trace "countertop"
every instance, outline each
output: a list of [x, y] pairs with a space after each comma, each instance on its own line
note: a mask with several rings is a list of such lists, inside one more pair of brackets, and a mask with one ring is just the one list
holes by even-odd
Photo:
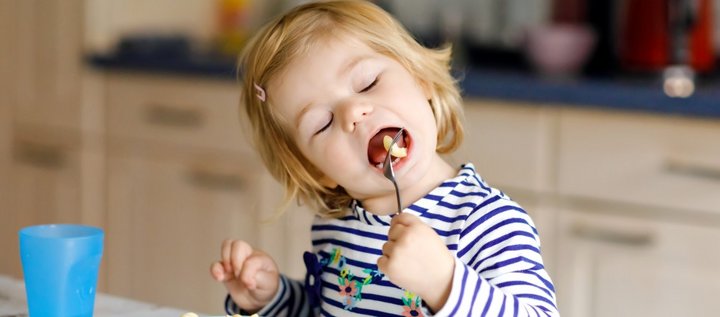
[[[720, 76], [713, 75], [706, 78], [700, 78], [695, 94], [688, 98], [670, 98], [663, 93], [659, 78], [580, 78], [560, 80], [549, 79], [526, 72], [493, 70], [482, 68], [465, 67], [463, 70], [455, 72], [460, 81], [460, 87], [465, 98], [485, 98], [534, 103], [540, 105], [605, 108], [707, 118], [720, 118]], [[208, 77], [226, 80], [237, 80], [234, 60], [212, 56], [185, 56], [181, 58], [129, 58], [111, 54], [95, 54], [88, 57], [89, 64], [102, 70], [119, 71], [133, 71], [171, 74], [177, 76], [193, 76]]]
[[[106, 294], [97, 294], [95, 303], [94, 316], [101, 317], [179, 317], [186, 312], [175, 308], [165, 307], [123, 298]], [[0, 316], [24, 316], [27, 312], [25, 292], [24, 285], [21, 281], [5, 276], [0, 275]]]

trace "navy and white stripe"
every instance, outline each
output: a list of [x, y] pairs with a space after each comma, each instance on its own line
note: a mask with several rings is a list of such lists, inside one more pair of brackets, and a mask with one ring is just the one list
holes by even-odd
[[[476, 172], [472, 164], [466, 164], [460, 170], [457, 176], [445, 182], [408, 208], [404, 212], [413, 214], [432, 227], [445, 241], [447, 246], [456, 256], [452, 289], [447, 302], [435, 316], [558, 316], [553, 284], [545, 270], [540, 252], [539, 236], [530, 217], [521, 207], [500, 191], [487, 185]], [[362, 288], [362, 298], [352, 310], [345, 310], [338, 289], [339, 267], [327, 266], [322, 270], [321, 307], [311, 310], [302, 282], [282, 277], [279, 290], [273, 301], [258, 313], [264, 316], [333, 316], [344, 315], [402, 316], [404, 291], [385, 278]], [[351, 215], [340, 219], [328, 219], [316, 218], [312, 227], [313, 253], [328, 256], [338, 247], [346, 260], [346, 268], [356, 276], [363, 277], [363, 269], [377, 269], [376, 262], [386, 241], [391, 216], [377, 216], [365, 210], [358, 202], [353, 202]], [[241, 312], [229, 299], [226, 304], [227, 313]], [[423, 308], [424, 314], [429, 315], [427, 309]]]

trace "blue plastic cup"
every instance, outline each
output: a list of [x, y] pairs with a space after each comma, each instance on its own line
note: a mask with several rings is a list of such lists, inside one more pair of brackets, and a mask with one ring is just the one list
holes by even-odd
[[66, 224], [52, 224], [26, 227], [19, 231], [20, 251], [27, 298], [29, 317], [91, 317], [93, 313], [98, 273], [103, 251], [104, 231], [100, 228], [82, 225]]

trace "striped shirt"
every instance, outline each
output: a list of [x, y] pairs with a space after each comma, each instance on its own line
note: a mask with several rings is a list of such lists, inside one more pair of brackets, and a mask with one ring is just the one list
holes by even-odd
[[[476, 172], [472, 164], [465, 164], [460, 170], [457, 176], [446, 181], [403, 211], [415, 215], [433, 228], [456, 257], [451, 291], [445, 304], [434, 316], [558, 316], [553, 285], [545, 270], [540, 252], [539, 236], [530, 217], [521, 207], [502, 192], [487, 185]], [[282, 275], [279, 289], [273, 300], [258, 313], [262, 316], [345, 316], [349, 315], [390, 316], [433, 316], [418, 296], [393, 284], [378, 270], [376, 262], [381, 255], [392, 216], [379, 216], [366, 211], [357, 201], [351, 204], [352, 213], [340, 219], [315, 218], [312, 228], [313, 253], [307, 252], [304, 257], [308, 272], [304, 282], [292, 280]], [[226, 309], [230, 314], [242, 312], [227, 296]]]

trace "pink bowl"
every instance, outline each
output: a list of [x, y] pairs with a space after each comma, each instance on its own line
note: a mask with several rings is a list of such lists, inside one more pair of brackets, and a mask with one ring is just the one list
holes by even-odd
[[595, 44], [596, 38], [595, 34], [592, 29], [583, 25], [558, 24], [554, 25], [546, 25], [533, 28], [528, 30], [527, 34], [526, 51], [527, 57], [536, 70], [542, 74], [552, 76], [559, 76], [564, 77], [577, 75], [579, 73], [589, 57]]

